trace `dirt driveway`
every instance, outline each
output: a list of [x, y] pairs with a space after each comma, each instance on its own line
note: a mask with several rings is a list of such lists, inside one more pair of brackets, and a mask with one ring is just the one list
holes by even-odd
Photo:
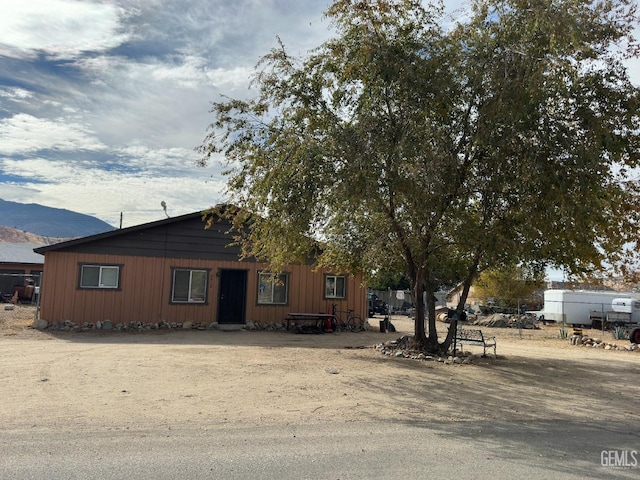
[[[30, 330], [32, 312], [20, 309], [0, 317], [0, 391], [2, 395], [0, 423], [5, 431], [21, 431], [34, 429], [105, 430], [186, 427], [206, 429], [221, 424], [255, 425], [399, 419], [416, 422], [490, 420], [542, 422], [565, 421], [637, 425], [640, 392], [640, 352], [618, 351], [571, 346], [568, 340], [560, 340], [557, 325], [538, 330], [484, 329], [497, 337], [498, 359], [474, 357], [470, 364], [450, 365], [434, 361], [419, 361], [382, 355], [374, 346], [411, 332], [413, 323], [405, 317], [393, 318], [397, 333], [379, 333], [377, 318], [370, 322], [376, 327], [367, 332], [302, 335], [284, 332], [160, 331], [140, 333], [94, 332], [73, 333]], [[480, 348], [468, 347], [473, 353], [482, 353]]]

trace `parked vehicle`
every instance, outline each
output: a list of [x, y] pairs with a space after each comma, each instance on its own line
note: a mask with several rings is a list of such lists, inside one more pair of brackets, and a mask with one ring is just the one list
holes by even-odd
[[387, 303], [382, 300], [375, 294], [369, 292], [368, 297], [368, 316], [372, 317], [376, 314], [387, 314]]
[[32, 302], [36, 288], [33, 279], [27, 277], [24, 281], [23, 285], [14, 285], [12, 291], [11, 298], [18, 302]]
[[563, 322], [570, 325], [597, 328], [602, 328], [603, 326], [640, 324], [640, 294], [631, 292], [595, 291], [548, 290], [544, 291], [544, 309], [537, 314], [543, 315], [545, 321]]

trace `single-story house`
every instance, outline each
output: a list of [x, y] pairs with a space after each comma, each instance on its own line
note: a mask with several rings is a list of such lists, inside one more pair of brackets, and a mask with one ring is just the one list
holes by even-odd
[[43, 244], [0, 242], [0, 298], [6, 300], [12, 296], [12, 293], [16, 286], [23, 287], [27, 281], [36, 286], [40, 284], [40, 277], [43, 271], [44, 258], [42, 254], [35, 253], [33, 248], [39, 248]]
[[263, 325], [283, 323], [289, 313], [328, 313], [334, 303], [341, 312], [350, 309], [366, 319], [366, 289], [361, 275], [343, 275], [328, 271], [317, 270], [310, 264], [290, 265], [275, 279], [265, 264], [250, 260], [239, 261], [240, 247], [231, 245], [230, 224], [226, 221], [216, 222], [207, 230], [199, 212], [184, 215], [42, 247], [34, 250], [45, 257], [40, 303], [40, 318], [51, 323], [70, 321], [79, 324], [110, 320], [113, 324], [176, 322], [234, 324], [257, 322]]

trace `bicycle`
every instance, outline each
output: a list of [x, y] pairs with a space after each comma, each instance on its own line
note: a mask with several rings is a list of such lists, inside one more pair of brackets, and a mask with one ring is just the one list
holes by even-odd
[[[336, 328], [341, 331], [358, 332], [365, 331], [364, 321], [360, 315], [354, 314], [355, 310], [351, 309], [347, 309], [346, 311], [340, 311], [336, 309], [337, 305], [332, 303], [332, 316], [334, 317], [336, 324]], [[338, 314], [340, 313], [346, 313], [346, 321], [343, 321], [341, 317]]]

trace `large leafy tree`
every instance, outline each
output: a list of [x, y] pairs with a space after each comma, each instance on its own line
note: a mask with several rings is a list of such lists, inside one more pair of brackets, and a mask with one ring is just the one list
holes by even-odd
[[419, 0], [336, 0], [327, 10], [337, 35], [300, 60], [289, 55], [282, 43], [261, 59], [254, 80], [259, 95], [248, 101], [228, 99], [212, 105], [216, 118], [201, 148], [204, 164], [220, 153], [227, 157], [230, 202], [241, 208], [233, 213], [238, 226], [251, 224], [240, 237], [246, 254], [267, 260], [276, 268], [316, 251], [318, 263], [349, 271], [375, 271], [383, 267], [407, 273], [415, 298], [427, 298], [427, 312], [419, 300], [416, 305], [415, 342], [430, 350], [447, 349], [453, 330], [439, 344], [432, 295], [440, 285], [464, 282], [461, 309], [472, 281], [485, 269], [519, 264], [534, 271], [550, 264], [577, 274], [597, 269], [629, 240], [635, 240], [638, 192], [626, 173], [638, 163], [638, 89], [631, 83], [623, 64], [624, 57], [636, 54], [632, 31], [638, 18], [631, 0], [476, 0], [463, 20], [450, 22], [441, 5], [425, 7]]
[[479, 298], [488, 299], [492, 298], [498, 306], [517, 307], [532, 301], [539, 303], [540, 298], [535, 298], [535, 292], [543, 289], [545, 284], [544, 278], [541, 273], [529, 272], [525, 269], [519, 266], [512, 266], [499, 269], [488, 269], [482, 272], [474, 283], [474, 296]]
[[389, 289], [394, 290], [405, 290], [410, 288], [410, 283], [407, 277], [402, 273], [382, 271], [378, 271], [369, 276], [367, 286], [373, 290], [385, 290]]

